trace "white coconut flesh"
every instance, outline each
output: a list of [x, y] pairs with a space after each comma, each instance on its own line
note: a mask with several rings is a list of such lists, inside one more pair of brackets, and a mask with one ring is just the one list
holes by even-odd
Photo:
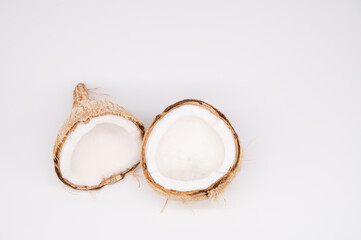
[[202, 107], [190, 104], [186, 104], [173, 109], [157, 122], [149, 136], [145, 148], [145, 156], [147, 165], [147, 169], [154, 181], [165, 188], [184, 192], [188, 191], [206, 189], [226, 174], [235, 163], [236, 155], [236, 145], [233, 134], [230, 129], [223, 120], [209, 110]]
[[70, 133], [63, 146], [60, 155], [60, 167], [63, 177], [72, 183], [77, 185], [88, 186], [94, 186], [99, 184], [105, 179], [113, 175], [124, 171], [130, 168], [140, 161], [140, 153], [142, 137], [140, 129], [131, 121], [119, 116], [111, 115], [104, 115], [106, 116], [94, 117], [87, 123], [79, 123], [74, 130]]

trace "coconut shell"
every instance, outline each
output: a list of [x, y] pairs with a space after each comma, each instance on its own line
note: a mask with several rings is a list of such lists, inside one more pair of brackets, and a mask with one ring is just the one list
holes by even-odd
[[79, 123], [88, 123], [92, 118], [107, 115], [114, 115], [122, 117], [133, 122], [138, 127], [141, 132], [141, 135], [144, 136], [144, 127], [142, 123], [129, 112], [122, 107], [107, 100], [90, 100], [89, 98], [88, 91], [83, 83], [79, 83], [75, 88], [73, 96], [74, 97], [73, 108], [70, 114], [59, 131], [55, 143], [53, 151], [53, 159], [55, 167], [55, 171], [59, 179], [66, 185], [78, 190], [94, 190], [99, 189], [106, 185], [114, 183], [124, 178], [126, 174], [134, 170], [139, 164], [139, 162], [135, 164], [124, 171], [111, 176], [103, 180], [100, 184], [93, 186], [83, 186], [74, 184], [64, 178], [61, 172], [59, 156], [62, 150], [63, 145], [67, 139], [70, 133], [74, 131]]
[[[147, 181], [154, 190], [159, 193], [170, 199], [179, 200], [185, 202], [215, 198], [220, 195], [223, 191], [234, 178], [241, 167], [241, 163], [243, 158], [243, 154], [241, 145], [237, 134], [231, 124], [222, 112], [217, 109], [211, 105], [207, 103], [200, 100], [194, 99], [186, 99], [175, 103], [166, 108], [163, 112], [155, 117], [149, 127], [145, 133], [143, 140], [141, 156], [142, 156], [141, 163], [143, 172], [145, 177]], [[150, 173], [148, 172], [146, 156], [145, 152], [148, 139], [156, 124], [167, 114], [174, 109], [179, 107], [183, 105], [191, 105], [189, 104], [202, 107], [210, 111], [215, 115], [221, 119], [227, 126], [233, 135], [234, 142], [236, 147], [236, 152], [234, 164], [230, 168], [226, 174], [211, 185], [208, 188], [204, 189], [188, 191], [179, 191], [171, 189], [167, 189], [158, 183], [154, 181]]]

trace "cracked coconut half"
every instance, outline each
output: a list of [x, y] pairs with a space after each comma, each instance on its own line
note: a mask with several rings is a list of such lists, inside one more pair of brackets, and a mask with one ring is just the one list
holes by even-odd
[[237, 135], [230, 123], [222, 113], [211, 105], [199, 100], [188, 99], [175, 103], [167, 108], [155, 118], [146, 132], [143, 140], [142, 149], [142, 164], [143, 172], [147, 180], [154, 189], [163, 194], [168, 198], [185, 201], [199, 200], [217, 197], [221, 192], [231, 181], [240, 167], [242, 156], [242, 149]]
[[141, 144], [144, 133], [144, 127], [142, 123], [122, 107], [107, 100], [90, 100], [86, 86], [82, 83], [77, 85], [74, 91], [74, 100], [72, 112], [59, 131], [54, 147], [54, 158], [55, 170], [58, 177], [63, 183], [75, 189], [82, 190], [94, 190], [123, 179], [126, 174], [132, 171], [139, 165], [140, 157]]

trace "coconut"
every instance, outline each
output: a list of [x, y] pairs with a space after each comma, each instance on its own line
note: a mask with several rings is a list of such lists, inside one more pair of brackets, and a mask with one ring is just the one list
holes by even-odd
[[178, 102], [168, 107], [160, 114], [156, 116], [146, 132], [143, 140], [141, 156], [142, 155], [141, 165], [146, 179], [153, 189], [171, 199], [186, 201], [199, 200], [213, 198], [217, 197], [232, 180], [241, 166], [242, 154], [242, 149], [236, 132], [224, 114], [209, 104], [199, 100], [191, 99], [187, 99]]
[[80, 83], [76, 87], [74, 91], [74, 97], [73, 108], [69, 116], [59, 131], [54, 145], [53, 156], [56, 174], [63, 183], [75, 189], [82, 190], [94, 190], [123, 179], [126, 174], [132, 171], [139, 165], [140, 159], [141, 142], [144, 135], [144, 127], [142, 123], [122, 107], [107, 100], [97, 100], [89, 98], [88, 91], [84, 84]]

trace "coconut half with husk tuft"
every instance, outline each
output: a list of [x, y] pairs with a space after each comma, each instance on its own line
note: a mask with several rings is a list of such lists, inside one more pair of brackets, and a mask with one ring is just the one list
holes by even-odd
[[141, 144], [144, 133], [144, 127], [142, 123], [122, 107], [107, 100], [97, 100], [89, 98], [88, 89], [81, 83], [76, 86], [74, 93], [73, 110], [59, 131], [54, 147], [53, 156], [56, 174], [63, 183], [75, 189], [82, 190], [94, 190], [123, 179], [126, 174], [132, 171], [139, 165], [140, 157]]
[[217, 197], [232, 180], [241, 166], [242, 154], [242, 149], [236, 132], [224, 114], [209, 104], [199, 100], [191, 99], [187, 99], [178, 102], [166, 108], [162, 113], [155, 117], [145, 134], [142, 146], [142, 159], [141, 164], [145, 177], [153, 189], [171, 199], [186, 201], [199, 200], [213, 198]]

